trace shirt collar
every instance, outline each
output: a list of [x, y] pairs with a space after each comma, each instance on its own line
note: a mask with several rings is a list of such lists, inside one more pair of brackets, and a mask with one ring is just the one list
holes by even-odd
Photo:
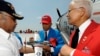
[[90, 19], [86, 20], [79, 28], [80, 32], [84, 32], [86, 28], [90, 25], [91, 21]]
[[10, 34], [5, 31], [1, 28], [0, 29], [0, 34], [5, 37], [2, 37], [8, 39], [10, 35]]
[[[50, 30], [48, 30], [46, 31], [47, 33], [47, 37]], [[44, 32], [45, 32], [45, 31], [44, 31]]]

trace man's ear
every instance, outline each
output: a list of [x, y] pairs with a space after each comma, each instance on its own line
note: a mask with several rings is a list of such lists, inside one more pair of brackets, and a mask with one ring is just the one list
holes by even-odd
[[86, 10], [85, 8], [81, 7], [80, 8], [81, 12], [80, 15], [83, 16], [85, 14]]
[[6, 22], [6, 18], [1, 14], [0, 17], [0, 22]]

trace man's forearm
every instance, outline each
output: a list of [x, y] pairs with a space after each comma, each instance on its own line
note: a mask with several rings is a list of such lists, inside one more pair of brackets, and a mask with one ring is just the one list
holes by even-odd
[[22, 53], [34, 53], [34, 49], [30, 47], [27, 47], [23, 46], [19, 51]]

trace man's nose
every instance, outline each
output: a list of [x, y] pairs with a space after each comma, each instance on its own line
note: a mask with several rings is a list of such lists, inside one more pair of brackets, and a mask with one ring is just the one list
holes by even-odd
[[69, 13], [67, 11], [66, 17], [69, 17]]

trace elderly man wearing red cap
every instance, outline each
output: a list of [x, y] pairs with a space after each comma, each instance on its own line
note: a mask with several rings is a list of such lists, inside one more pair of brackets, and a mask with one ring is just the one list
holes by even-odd
[[[52, 53], [51, 54], [51, 56], [58, 56], [58, 54], [60, 50], [60, 49], [64, 43], [64, 40], [63, 40], [59, 31], [52, 28], [51, 29], [52, 24], [52, 21], [50, 16], [48, 15], [44, 15], [42, 18], [41, 22], [42, 24], [43, 30], [39, 31], [39, 36], [40, 34], [41, 41], [49, 41], [52, 46], [52, 47], [44, 45], [43, 48], [44, 51]], [[44, 56], [45, 56], [45, 55], [44, 54]]]

